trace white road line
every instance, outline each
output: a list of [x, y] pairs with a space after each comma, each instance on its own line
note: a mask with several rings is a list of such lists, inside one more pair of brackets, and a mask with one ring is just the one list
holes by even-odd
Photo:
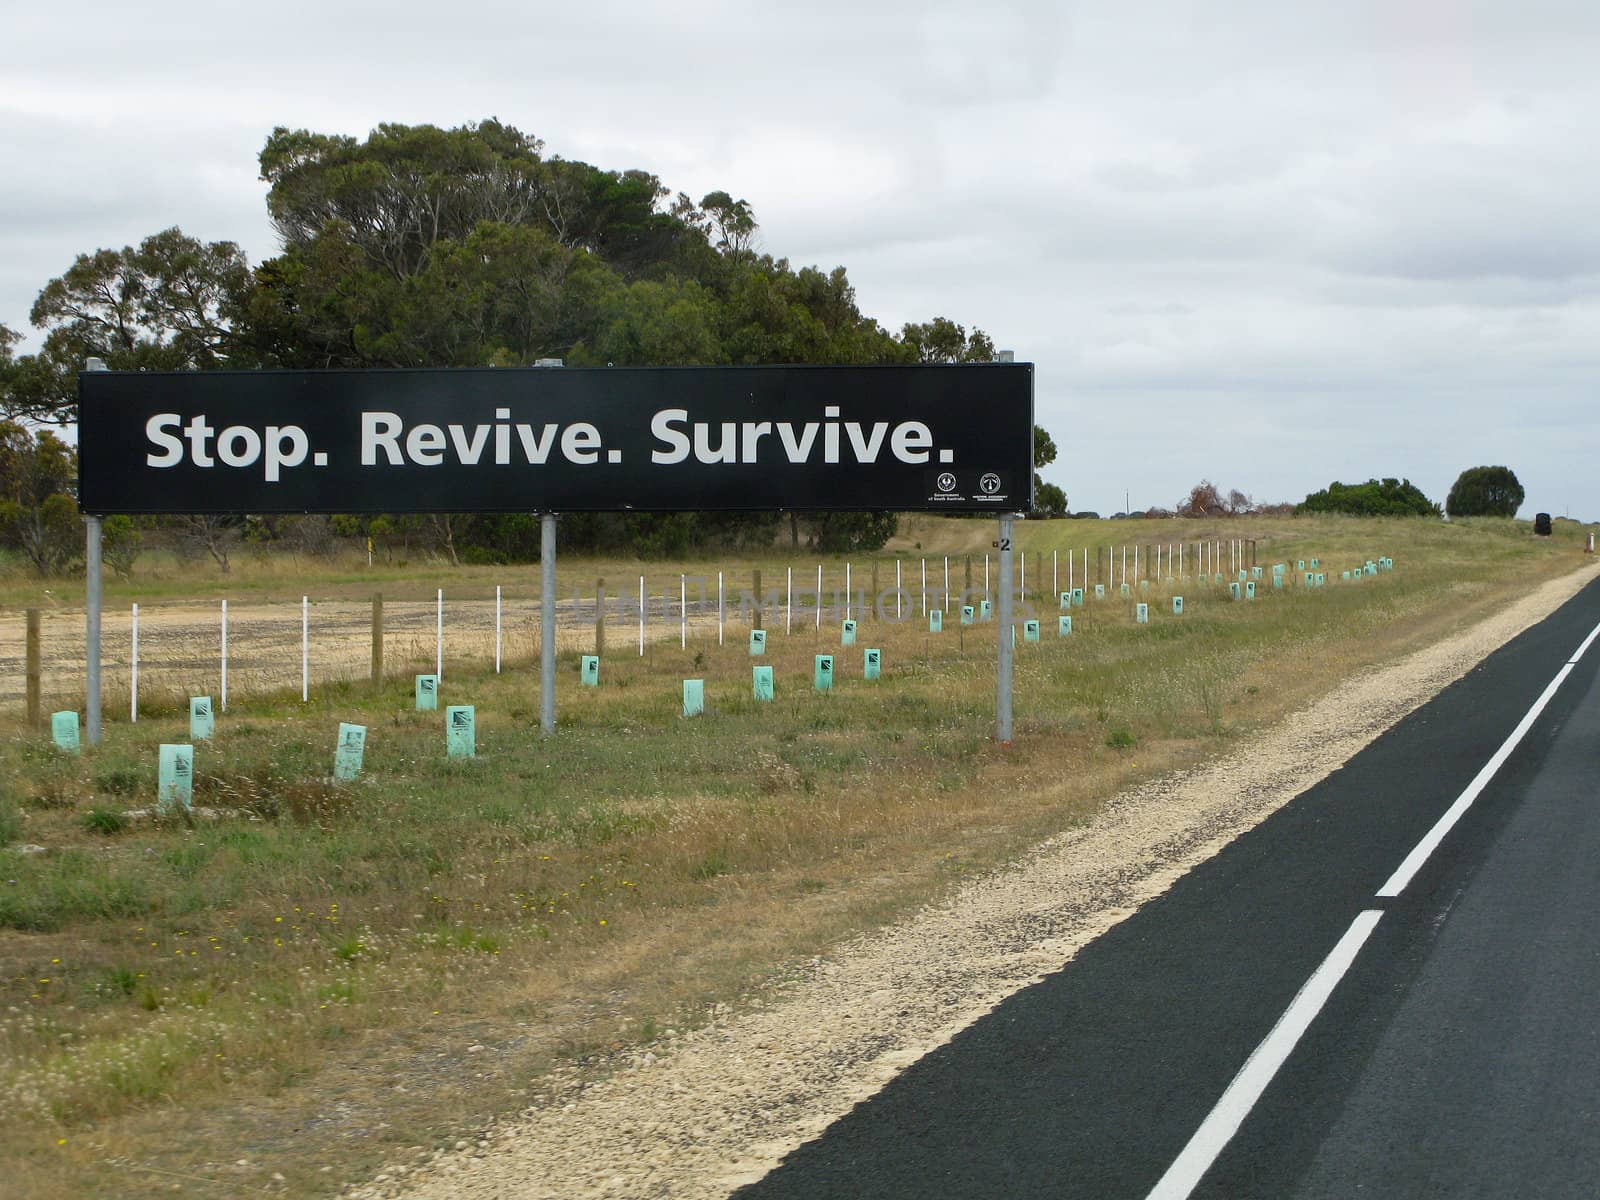
[[1527, 733], [1566, 678], [1600, 634], [1600, 625], [1596, 625], [1552, 680], [1505, 741], [1456, 800], [1408, 855], [1375, 896], [1382, 898], [1392, 898], [1399, 895], [1461, 817], [1470, 807]]
[[[1150, 1192], [1146, 1200], [1186, 1200], [1236, 1132], [1354, 961], [1383, 914], [1380, 910], [1365, 910], [1359, 915], [1246, 1062], [1179, 1155]], [[1597, 624], [1552, 680], [1500, 748], [1378, 892], [1379, 897], [1396, 897], [1505, 762], [1576, 665], [1600, 635]]]
[[1383, 915], [1379, 909], [1360, 912], [1342, 938], [1314, 972], [1264, 1040], [1256, 1048], [1180, 1154], [1151, 1191], [1146, 1200], [1185, 1200], [1236, 1132], [1347, 971]]
[[1600, 635], [1600, 625], [1596, 626], [1579, 646], [1569, 663], [1575, 665]]

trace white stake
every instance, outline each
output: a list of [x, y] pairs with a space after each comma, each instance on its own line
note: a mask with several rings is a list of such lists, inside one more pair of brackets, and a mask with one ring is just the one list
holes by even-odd
[[1068, 584], [1068, 590], [1071, 591], [1075, 589], [1074, 576], [1075, 557], [1069, 549], [1068, 556], [1069, 575]]
[[686, 649], [686, 586], [685, 575], [680, 572], [680, 647]]
[[896, 615], [897, 621], [902, 620], [901, 569], [901, 562], [897, 558], [896, 563]]
[[1052, 549], [1052, 592], [1058, 592], [1058, 552]]
[[1026, 552], [1020, 552], [1020, 592], [1024, 597], [1026, 594]]
[[845, 608], [844, 619], [849, 620], [851, 616], [852, 608], [851, 602], [852, 598], [851, 563], [847, 560], [846, 567]]
[[221, 670], [220, 693], [220, 710], [226, 713], [227, 703], [228, 626], [227, 615], [227, 608], [228, 602], [224, 598], [221, 602]]
[[985, 552], [984, 559], [984, 594], [986, 597], [991, 595], [990, 586], [989, 557]]
[[719, 645], [724, 644], [724, 631], [725, 615], [724, 592], [723, 572], [719, 570], [718, 575], [718, 613], [719, 617], [718, 628], [718, 637]]
[[822, 565], [819, 563], [817, 574], [816, 611], [816, 627], [818, 632], [820, 632], [820, 628], [822, 608], [822, 598], [823, 572]]
[[922, 615], [926, 616], [928, 611], [927, 604], [926, 561], [924, 557], [921, 561], [921, 595]]
[[495, 670], [497, 674], [501, 672], [502, 658], [502, 585], [496, 586], [495, 631]]
[[793, 569], [791, 564], [786, 570], [786, 636], [792, 632], [793, 594]]
[[647, 604], [645, 586], [645, 578], [642, 574], [639, 578], [639, 656], [644, 656], [646, 609]]
[[442, 682], [442, 588], [437, 590], [436, 643], [436, 676]]
[[949, 570], [949, 557], [945, 555], [943, 560], [944, 568], [944, 594], [943, 611], [949, 612], [949, 593], [950, 589]]
[[136, 724], [138, 715], [138, 615], [139, 607], [136, 602], [132, 607], [131, 650], [131, 722]]
[[302, 703], [307, 702], [309, 697], [309, 606], [308, 596], [303, 595], [302, 600]]

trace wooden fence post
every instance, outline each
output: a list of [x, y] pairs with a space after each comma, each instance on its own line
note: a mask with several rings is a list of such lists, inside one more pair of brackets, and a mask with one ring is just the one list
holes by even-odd
[[25, 655], [27, 724], [31, 727], [36, 726], [42, 721], [41, 706], [41, 654], [40, 609], [30, 607], [26, 612], [26, 650]]
[[375, 593], [372, 598], [371, 635], [371, 684], [374, 689], [378, 689], [382, 686], [384, 670], [384, 642], [383, 601], [381, 593]]

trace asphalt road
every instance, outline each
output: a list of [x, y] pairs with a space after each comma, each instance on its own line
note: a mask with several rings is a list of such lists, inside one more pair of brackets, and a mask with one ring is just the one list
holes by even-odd
[[1501, 747], [1600, 623], [1598, 581], [1305, 793], [1090, 945], [1060, 972], [1020, 992], [737, 1194], [744, 1200], [838, 1197], [1214, 1197], [1597, 1197], [1600, 1184], [1600, 643], [1570, 666], [1523, 737], [1402, 888], [1394, 874]]

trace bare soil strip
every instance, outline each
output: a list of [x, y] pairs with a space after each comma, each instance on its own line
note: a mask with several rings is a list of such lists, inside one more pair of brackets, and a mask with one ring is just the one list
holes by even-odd
[[[141, 704], [216, 691], [221, 673], [221, 606], [157, 603], [139, 607], [139, 675]], [[229, 605], [229, 694], [236, 697], [297, 689], [301, 682], [301, 607], [296, 603], [235, 603]], [[312, 601], [307, 618], [310, 686], [370, 678], [371, 602]], [[46, 709], [79, 706], [84, 693], [85, 621], [83, 608], [48, 610], [41, 615], [42, 698]], [[383, 606], [385, 673], [392, 678], [432, 668], [435, 662], [438, 613], [435, 602], [390, 600]], [[495, 608], [493, 600], [445, 600], [444, 666], [493, 663], [495, 650]], [[132, 618], [130, 609], [120, 608], [103, 615], [102, 664], [107, 713], [125, 716], [131, 695]], [[501, 606], [501, 656], [508, 665], [536, 661], [540, 639], [538, 601], [520, 597]], [[19, 617], [0, 628], [0, 705], [21, 712], [25, 695], [23, 622]], [[557, 649], [562, 652], [591, 651], [594, 643], [595, 602], [567, 598], [557, 604]], [[637, 615], [615, 597], [607, 597], [609, 644], [622, 649], [637, 646]], [[681, 615], [664, 616], [652, 609], [645, 630], [649, 642], [678, 638]], [[686, 623], [693, 636], [704, 637], [717, 621], [714, 599], [709, 605], [690, 603]]]
[[666, 1037], [667, 1050], [636, 1052], [612, 1077], [590, 1081], [572, 1068], [554, 1075], [541, 1102], [481, 1136], [346, 1189], [359, 1198], [403, 1195], [423, 1200], [488, 1198], [719, 1197], [770, 1169], [781, 1157], [1007, 997], [1069, 961], [1080, 948], [1331, 771], [1512, 637], [1542, 619], [1595, 577], [1593, 564], [1542, 586], [1486, 621], [1386, 668], [1355, 679], [1278, 724], [1228, 758], [1118, 794], [1086, 827], [1047, 840], [1024, 860], [963, 887], [948, 901], [809, 961], [769, 1001], [738, 1017], [724, 1014], [705, 1029]]

